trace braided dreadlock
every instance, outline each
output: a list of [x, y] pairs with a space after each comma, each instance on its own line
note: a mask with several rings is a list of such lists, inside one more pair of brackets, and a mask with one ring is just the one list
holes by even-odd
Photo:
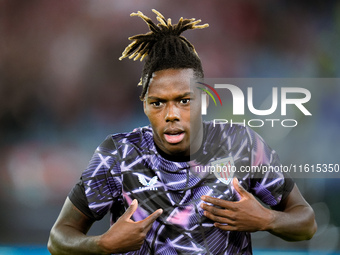
[[150, 30], [148, 33], [136, 35], [128, 38], [128, 39], [134, 41], [127, 46], [119, 59], [121, 60], [124, 58], [128, 57], [135, 60], [140, 59], [141, 62], [145, 57], [145, 64], [142, 73], [141, 82], [138, 84], [144, 86], [140, 98], [143, 100], [147, 92], [150, 80], [154, 72], [166, 69], [175, 68], [173, 69], [188, 68], [192, 68], [197, 78], [203, 78], [203, 71], [201, 62], [194, 47], [185, 37], [181, 36], [181, 33], [189, 29], [201, 29], [209, 26], [208, 24], [200, 25], [196, 25], [202, 21], [200, 20], [180, 18], [178, 23], [174, 25], [171, 24], [171, 19], [166, 20], [162, 14], [153, 9], [152, 11], [157, 15], [157, 19], [159, 22], [157, 25], [149, 18], [139, 11], [137, 13], [133, 13], [129, 16], [137, 16], [143, 19], [148, 25]]

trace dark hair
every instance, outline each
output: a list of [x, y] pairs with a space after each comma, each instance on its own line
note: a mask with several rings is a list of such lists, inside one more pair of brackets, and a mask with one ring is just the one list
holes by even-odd
[[150, 31], [144, 34], [140, 34], [128, 38], [133, 41], [133, 42], [127, 46], [119, 59], [122, 59], [128, 57], [135, 60], [139, 59], [142, 61], [145, 57], [145, 64], [142, 73], [141, 82], [138, 84], [144, 86], [140, 98], [143, 100], [148, 89], [149, 83], [153, 73], [161, 70], [173, 68], [173, 69], [192, 68], [196, 77], [199, 78], [203, 78], [203, 71], [200, 59], [194, 47], [185, 37], [181, 36], [181, 33], [189, 29], [201, 29], [209, 26], [208, 24], [200, 25], [196, 25], [202, 21], [200, 20], [180, 18], [178, 23], [173, 25], [171, 23], [171, 19], [166, 20], [162, 14], [153, 9], [152, 11], [157, 15], [157, 19], [159, 22], [157, 25], [149, 18], [139, 11], [137, 13], [133, 13], [129, 16], [137, 16], [143, 19], [148, 24]]

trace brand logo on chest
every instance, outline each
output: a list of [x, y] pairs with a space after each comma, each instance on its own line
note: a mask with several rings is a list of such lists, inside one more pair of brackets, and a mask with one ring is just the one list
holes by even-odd
[[156, 189], [158, 188], [153, 186], [157, 183], [158, 178], [159, 177], [155, 176], [148, 181], [146, 180], [145, 176], [141, 175], [138, 175], [138, 178], [139, 182], [145, 187], [141, 187], [138, 189], [147, 190], [158, 190]]

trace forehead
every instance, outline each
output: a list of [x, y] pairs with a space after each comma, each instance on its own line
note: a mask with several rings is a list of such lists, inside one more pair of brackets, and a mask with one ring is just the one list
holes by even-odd
[[190, 92], [194, 92], [190, 85], [192, 80], [194, 77], [194, 71], [191, 69], [167, 69], [155, 72], [154, 72], [151, 80], [149, 86], [147, 96], [159, 96], [175, 94]]

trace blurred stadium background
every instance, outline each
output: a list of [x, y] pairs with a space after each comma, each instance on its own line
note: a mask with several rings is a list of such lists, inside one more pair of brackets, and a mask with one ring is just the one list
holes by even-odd
[[[46, 247], [49, 231], [57, 217], [65, 198], [87, 164], [97, 145], [110, 133], [128, 131], [148, 123], [138, 98], [141, 89], [136, 86], [139, 81], [142, 63], [118, 60], [128, 41], [129, 36], [146, 31], [147, 25], [138, 18], [129, 16], [130, 12], [141, 11], [154, 20], [153, 7], [175, 22], [181, 17], [202, 19], [203, 23], [209, 23], [210, 27], [202, 32], [188, 32], [184, 35], [193, 42], [202, 60], [206, 77], [267, 78], [337, 78], [340, 74], [340, 5], [338, 1], [307, 0], [257, 1], [253, 0], [211, 1], [103, 0], [99, 1], [89, 0], [0, 0], [0, 254], [48, 254]], [[254, 233], [253, 238], [254, 254], [340, 254], [340, 218], [339, 213], [340, 179], [297, 179], [298, 184], [302, 193], [315, 210], [319, 228], [314, 238], [310, 241], [295, 243], [285, 242], [267, 233]], [[340, 85], [330, 90], [321, 88], [312, 109], [319, 114], [310, 123], [271, 147], [278, 146], [285, 163], [296, 157], [335, 163], [340, 162]], [[106, 230], [109, 224], [109, 219], [94, 225], [91, 234], [99, 234]], [[289, 146], [288, 140], [295, 141], [294, 152]], [[314, 149], [305, 153], [304, 146]]]

